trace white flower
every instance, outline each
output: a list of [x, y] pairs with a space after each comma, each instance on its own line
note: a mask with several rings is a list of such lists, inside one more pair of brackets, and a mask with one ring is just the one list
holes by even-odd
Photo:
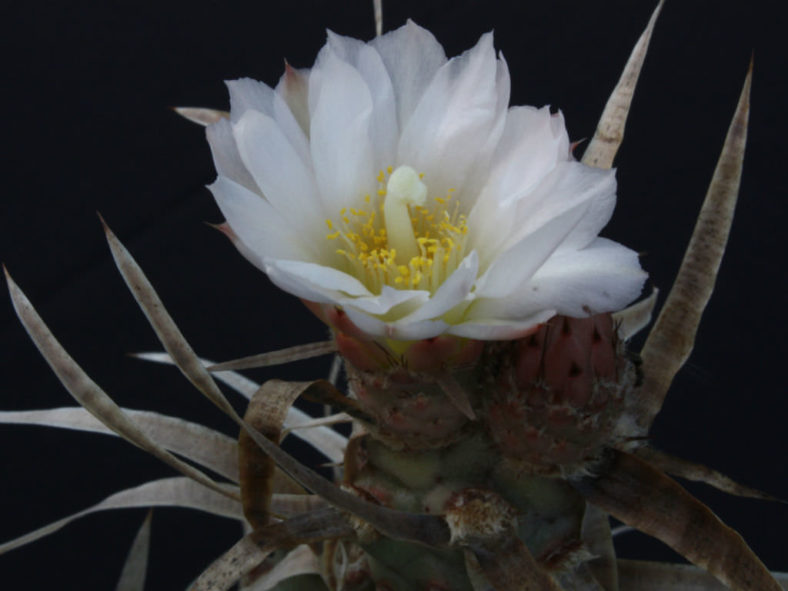
[[516, 338], [557, 313], [578, 317], [620, 309], [639, 294], [645, 277], [634, 251], [597, 236], [613, 213], [616, 185], [613, 172], [586, 167], [573, 159], [562, 115], [531, 107], [509, 107], [509, 73], [503, 57], [496, 58], [491, 34], [483, 35], [475, 47], [450, 61], [430, 32], [411, 23], [368, 43], [330, 33], [311, 71], [288, 69], [276, 88], [248, 79], [229, 82], [232, 115], [207, 129], [219, 178], [210, 186], [240, 251], [279, 287], [307, 301], [340, 307], [357, 327], [370, 336], [402, 340], [424, 339], [445, 333], [478, 339]]

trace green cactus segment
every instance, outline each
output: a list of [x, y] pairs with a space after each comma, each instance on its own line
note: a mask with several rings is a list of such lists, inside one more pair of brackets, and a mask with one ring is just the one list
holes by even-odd
[[309, 574], [291, 577], [279, 583], [270, 589], [270, 591], [329, 591], [322, 578], [319, 575]]
[[[566, 558], [580, 548], [580, 530], [585, 504], [583, 498], [561, 479], [514, 472], [509, 462], [500, 458], [493, 443], [485, 433], [479, 431], [464, 439], [439, 450], [412, 451], [394, 450], [369, 435], [364, 435], [352, 446], [353, 456], [346, 460], [352, 480], [349, 484], [361, 494], [384, 505], [405, 511], [444, 514], [450, 500], [467, 489], [493, 490], [516, 510], [516, 530], [530, 551], [542, 564], [559, 567]], [[368, 556], [368, 570], [376, 582], [391, 590], [427, 589], [472, 589], [465, 574], [464, 557], [461, 549], [435, 549], [416, 544], [377, 537], [362, 545]]]
[[367, 554], [371, 576], [378, 588], [390, 591], [428, 590], [433, 591], [474, 591], [465, 573], [464, 556], [462, 550], [443, 550], [425, 547], [417, 544], [381, 538], [375, 542], [363, 546]]
[[519, 536], [539, 562], [549, 566], [560, 567], [562, 561], [581, 548], [580, 539], [582, 521], [585, 509], [585, 502], [564, 480], [557, 478], [532, 476], [514, 473], [504, 460], [497, 468], [494, 475], [494, 489], [518, 510], [517, 529]]

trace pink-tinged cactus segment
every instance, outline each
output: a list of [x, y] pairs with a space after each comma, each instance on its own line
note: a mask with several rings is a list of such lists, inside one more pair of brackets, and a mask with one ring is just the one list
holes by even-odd
[[491, 388], [487, 405], [489, 431], [504, 455], [542, 469], [581, 462], [593, 456], [601, 446], [609, 442], [615, 424], [622, 411], [622, 402], [627, 392], [635, 385], [637, 375], [634, 364], [625, 357], [610, 315], [606, 314], [581, 319], [558, 316], [541, 326], [536, 333], [509, 345], [510, 354], [495, 378], [496, 388]]
[[356, 326], [342, 309], [330, 304], [319, 304], [314, 302], [304, 301], [308, 309], [333, 329], [334, 337], [338, 351], [345, 360], [361, 371], [376, 371], [399, 367], [403, 367], [415, 372], [436, 372], [470, 365], [476, 362], [484, 348], [484, 342], [450, 335], [443, 335], [415, 341], [393, 341], [388, 339], [372, 338]]
[[404, 352], [403, 357], [407, 367], [414, 371], [435, 371], [441, 369], [462, 367], [470, 365], [476, 362], [481, 354], [485, 344], [481, 341], [444, 335], [412, 343]]
[[[348, 365], [349, 382], [363, 409], [375, 418], [375, 425], [369, 426], [377, 435], [396, 447], [420, 449], [444, 445], [463, 436], [463, 428], [469, 421], [467, 415], [452, 402], [438, 382], [436, 377], [423, 374], [413, 374], [401, 368], [385, 373], [373, 373], [357, 371]], [[477, 391], [466, 392], [475, 403]]]

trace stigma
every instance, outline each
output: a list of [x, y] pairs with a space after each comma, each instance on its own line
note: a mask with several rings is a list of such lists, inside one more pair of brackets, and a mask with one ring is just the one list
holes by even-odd
[[420, 254], [408, 205], [421, 206], [425, 205], [427, 197], [427, 186], [423, 183], [414, 169], [408, 166], [400, 166], [390, 175], [387, 185], [383, 213], [389, 248], [396, 252], [396, 261], [400, 264], [406, 264], [413, 258]]

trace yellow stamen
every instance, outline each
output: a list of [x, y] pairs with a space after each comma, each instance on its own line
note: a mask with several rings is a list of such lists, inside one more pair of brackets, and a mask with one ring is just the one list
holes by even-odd
[[434, 293], [464, 258], [467, 229], [466, 216], [460, 212], [460, 202], [453, 198], [454, 189], [449, 189], [444, 196], [427, 199], [429, 188], [421, 181], [425, 176], [406, 166], [381, 169], [376, 177], [378, 184], [377, 191], [353, 202], [353, 207], [342, 208], [337, 218], [324, 220], [329, 231], [326, 235], [327, 240], [340, 240], [342, 248], [335, 250], [337, 267], [359, 279], [372, 293], [379, 293], [385, 284], [403, 289], [423, 289]]

